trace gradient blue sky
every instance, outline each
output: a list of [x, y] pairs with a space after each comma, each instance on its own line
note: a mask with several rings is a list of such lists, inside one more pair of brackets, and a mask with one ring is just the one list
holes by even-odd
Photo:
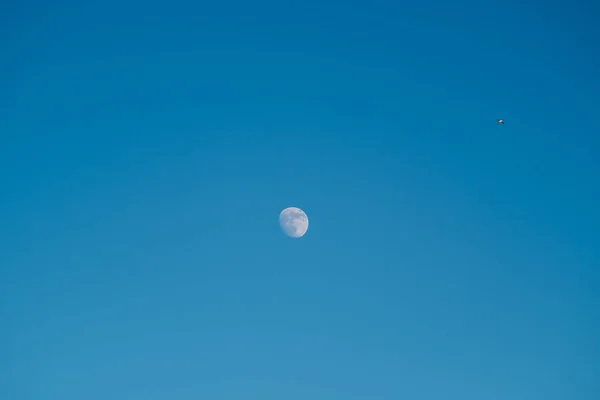
[[[281, 400], [441, 400], [595, 400], [600, 398], [600, 174], [598, 120], [600, 107], [599, 4], [592, 1], [458, 1], [277, 1], [167, 2], [127, 0], [42, 2], [23, 0], [0, 6], [0, 398], [8, 400]], [[301, 240], [285, 238], [278, 225], [278, 212], [289, 205], [304, 208], [310, 219], [310, 230]]]

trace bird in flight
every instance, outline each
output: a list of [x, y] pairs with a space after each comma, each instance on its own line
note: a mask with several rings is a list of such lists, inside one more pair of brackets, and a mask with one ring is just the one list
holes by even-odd
[[504, 124], [504, 120], [502, 119], [498, 119], [497, 122], [501, 124]]

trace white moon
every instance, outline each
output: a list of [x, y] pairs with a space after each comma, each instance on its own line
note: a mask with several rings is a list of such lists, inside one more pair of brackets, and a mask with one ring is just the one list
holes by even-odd
[[295, 238], [299, 238], [303, 236], [307, 232], [309, 224], [308, 217], [304, 211], [296, 207], [288, 207], [281, 212], [279, 217], [279, 221], [282, 229], [285, 234], [290, 237]]

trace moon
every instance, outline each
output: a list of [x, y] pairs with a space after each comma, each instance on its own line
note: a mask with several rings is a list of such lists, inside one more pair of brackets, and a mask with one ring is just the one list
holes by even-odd
[[305, 212], [299, 208], [295, 207], [289, 207], [281, 211], [279, 218], [280, 225], [284, 233], [288, 236], [294, 238], [299, 238], [305, 235], [308, 229], [309, 223], [308, 218]]

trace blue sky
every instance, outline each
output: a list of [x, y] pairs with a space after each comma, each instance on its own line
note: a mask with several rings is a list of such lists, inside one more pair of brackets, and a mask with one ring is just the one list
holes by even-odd
[[[537, 3], [532, 1], [283, 1], [167, 2], [63, 0], [7, 2], [0, 17], [0, 398], [13, 400], [320, 399], [592, 400], [600, 397], [600, 243], [600, 171], [597, 117], [600, 107], [599, 6], [590, 1]], [[297, 240], [284, 237], [278, 225], [278, 213], [289, 205], [305, 209], [311, 222], [307, 236]]]

